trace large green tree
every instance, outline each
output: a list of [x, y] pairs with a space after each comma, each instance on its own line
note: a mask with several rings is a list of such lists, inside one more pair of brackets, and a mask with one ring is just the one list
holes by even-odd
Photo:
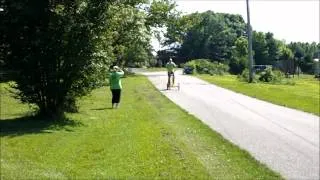
[[[203, 13], [194, 13], [175, 17], [168, 21], [166, 32], [164, 38], [163, 45], [169, 48], [168, 50], [162, 51], [159, 57], [174, 56], [177, 62], [182, 63], [192, 59], [204, 58], [213, 60], [214, 61], [229, 63], [231, 73], [237, 73], [241, 72], [245, 63], [245, 59], [244, 56], [239, 54], [237, 42], [241, 36], [246, 37], [245, 29], [246, 25], [241, 16], [221, 13], [215, 13], [211, 11], [208, 11]], [[288, 44], [279, 40], [274, 38], [273, 33], [267, 32], [268, 33], [253, 31], [253, 44], [254, 64], [261, 65], [274, 65], [275, 68], [283, 69], [281, 64], [291, 63], [290, 68], [293, 63], [294, 69], [298, 66], [300, 66], [302, 71], [310, 73], [312, 72], [313, 64], [312, 59], [319, 57], [320, 51], [320, 44], [310, 43], [295, 42]], [[286, 58], [290, 55], [288, 48], [290, 48], [293, 54], [293, 58]]]
[[301, 68], [302, 71], [306, 73], [313, 73], [313, 59], [318, 58], [319, 58], [320, 54], [320, 43], [316, 44], [315, 42], [311, 43], [294, 42], [290, 42], [292, 43], [288, 44], [288, 48], [290, 48], [293, 53], [294, 58], [296, 66]]
[[175, 16], [176, 12], [175, 8], [176, 6], [175, 2], [171, 0], [156, 0], [150, 1], [144, 0], [136, 1], [128, 1], [131, 3], [126, 4], [122, 1], [113, 4], [108, 13], [110, 18], [108, 24], [108, 30], [106, 34], [107, 37], [113, 37], [110, 39], [112, 40], [104, 43], [112, 42], [111, 47], [113, 54], [115, 57], [115, 63], [119, 65], [128, 65], [137, 66], [155, 64], [154, 58], [151, 52], [153, 51], [150, 41], [152, 36], [160, 32], [155, 29], [165, 27], [168, 21]]
[[16, 83], [15, 87], [18, 91], [18, 97], [24, 102], [32, 103], [37, 105], [41, 114], [47, 116], [60, 114], [65, 110], [73, 110], [75, 105], [75, 98], [85, 94], [93, 88], [93, 81], [98, 83], [100, 74], [94, 73], [97, 71], [103, 72], [104, 59], [96, 58], [95, 54], [96, 50], [96, 45], [100, 40], [100, 36], [104, 29], [106, 21], [105, 13], [109, 8], [111, 1], [100, 0], [94, 1], [40, 1], [42, 2], [20, 0], [14, 1], [7, 1], [5, 0], [0, 2], [4, 10], [1, 14], [1, 32], [3, 39], [3, 43], [7, 47], [4, 58], [8, 67], [16, 72], [16, 74], [13, 79]]
[[279, 59], [280, 52], [278, 40], [277, 40], [273, 37], [273, 33], [269, 32], [268, 31], [265, 35], [267, 50], [268, 48], [268, 55], [267, 62], [271, 64]]
[[263, 32], [259, 32], [253, 31], [252, 46], [254, 52], [254, 56], [253, 56], [255, 64], [260, 65], [267, 65], [272, 63], [268, 61], [268, 53], [269, 49], [268, 48], [265, 34]]
[[182, 62], [184, 62], [191, 59], [204, 58], [227, 63], [231, 55], [231, 47], [233, 46], [236, 39], [244, 34], [245, 30], [245, 24], [241, 16], [221, 13], [215, 13], [211, 11], [209, 11], [202, 13], [195, 13], [177, 18], [169, 24], [165, 37], [167, 38], [165, 42], [167, 45], [174, 44], [178, 44], [178, 58], [183, 59]]
[[248, 68], [248, 41], [246, 37], [243, 36], [238, 38], [237, 39], [235, 42], [235, 46], [233, 47], [231, 60], [229, 64], [230, 68], [230, 72], [234, 74], [241, 74], [244, 69], [247, 68]]
[[285, 73], [290, 73], [290, 74], [294, 73], [294, 60], [293, 62], [294, 55], [291, 50], [292, 49], [288, 48], [284, 43], [284, 45], [280, 47], [280, 60], [284, 61], [283, 62], [284, 68]]
[[[161, 11], [150, 11], [143, 7], [152, 7], [156, 1], [158, 5], [171, 6], [172, 2], [165, 0], [161, 1], [129, 0], [86, 0], [64, 1], [42, 1], [20, 0], [14, 1], [2, 0], [0, 6], [4, 10], [0, 12], [1, 22], [0, 26], [1, 34], [1, 47], [0, 56], [2, 65], [15, 72], [14, 80], [18, 98], [25, 102], [35, 104], [39, 107], [39, 113], [45, 116], [61, 115], [66, 110], [76, 110], [75, 104], [76, 98], [86, 94], [106, 79], [108, 68], [111, 63], [126, 64], [132, 61], [147, 61], [151, 55], [150, 36], [152, 26], [161, 25], [164, 19], [150, 17], [158, 16], [155, 12]], [[169, 12], [170, 8], [162, 10], [161, 17]]]

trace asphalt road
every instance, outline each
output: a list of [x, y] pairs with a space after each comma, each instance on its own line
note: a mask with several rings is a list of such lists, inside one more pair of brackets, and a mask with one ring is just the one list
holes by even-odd
[[198, 118], [214, 130], [218, 132], [231, 142], [246, 150], [257, 159], [282, 175], [288, 179], [319, 179], [319, 117], [311, 114], [276, 105], [243, 95], [208, 83], [194, 77], [182, 75], [180, 71], [176, 77], [176, 82], [180, 83], [180, 92], [175, 87], [167, 92], [166, 87], [167, 77], [166, 72], [140, 72], [146, 75], [157, 88], [172, 101]]

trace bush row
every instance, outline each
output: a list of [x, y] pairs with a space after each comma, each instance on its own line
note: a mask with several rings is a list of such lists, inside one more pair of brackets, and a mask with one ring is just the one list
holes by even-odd
[[211, 62], [210, 60], [206, 59], [195, 59], [197, 60], [192, 60], [183, 65], [184, 68], [191, 68], [193, 73], [203, 74], [218, 75], [222, 75], [229, 71], [229, 66], [221, 63], [215, 62], [217, 61]]
[[[266, 69], [260, 72], [254, 74], [253, 78], [253, 82], [261, 82], [275, 84], [285, 84], [294, 85], [295, 83], [292, 79], [286, 78], [285, 79], [285, 74], [278, 70], [272, 70], [272, 68], [271, 67], [267, 67]], [[245, 69], [240, 76], [239, 74], [238, 77], [241, 81], [245, 81], [248, 82], [249, 80], [249, 70], [247, 69]]]

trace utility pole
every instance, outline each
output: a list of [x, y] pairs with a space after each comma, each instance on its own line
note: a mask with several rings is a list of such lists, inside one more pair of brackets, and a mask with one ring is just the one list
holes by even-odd
[[247, 26], [248, 42], [248, 52], [249, 68], [249, 82], [250, 84], [253, 80], [253, 64], [252, 47], [252, 30], [250, 22], [250, 18], [249, 5], [249, 0], [246, 0], [247, 10]]

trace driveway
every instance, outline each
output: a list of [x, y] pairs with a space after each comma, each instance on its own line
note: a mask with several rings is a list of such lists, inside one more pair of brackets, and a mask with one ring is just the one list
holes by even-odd
[[176, 76], [176, 81], [180, 83], [180, 92], [175, 88], [169, 91], [165, 90], [166, 88], [167, 77], [166, 72], [140, 72], [148, 77], [151, 82], [165, 95], [172, 101], [190, 113], [194, 115], [214, 130], [218, 132], [231, 142], [246, 150], [259, 161], [266, 164], [272, 169], [278, 172], [288, 179], [319, 179], [319, 117], [311, 114], [288, 108], [276, 105], [240, 94], [208, 83], [195, 77], [182, 75], [180, 71]]

